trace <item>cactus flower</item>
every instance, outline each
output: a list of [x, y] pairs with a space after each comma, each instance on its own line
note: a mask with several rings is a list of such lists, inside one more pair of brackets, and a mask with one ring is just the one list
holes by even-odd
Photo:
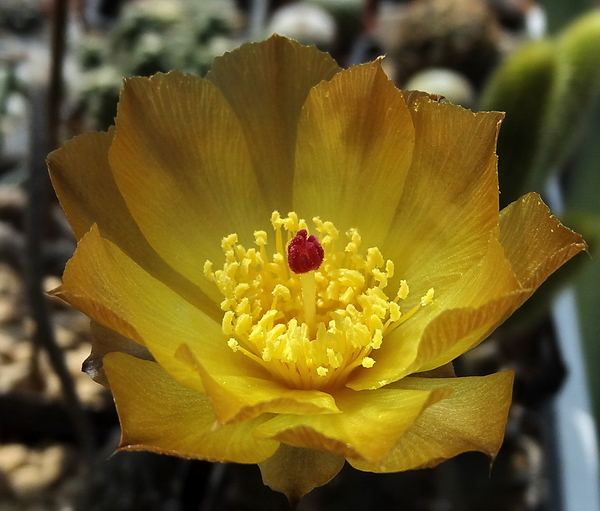
[[529, 194], [499, 212], [495, 146], [502, 113], [475, 113], [416, 92], [401, 92], [387, 79], [378, 61], [341, 70], [328, 55], [276, 35], [263, 42], [247, 44], [217, 59], [206, 79], [175, 72], [125, 80], [114, 129], [76, 137], [48, 157], [53, 184], [79, 244], [55, 294], [92, 318], [93, 349], [84, 369], [113, 392], [122, 428], [121, 450], [145, 450], [204, 460], [259, 464], [265, 483], [294, 500], [334, 477], [346, 461], [361, 471], [390, 472], [433, 466], [464, 451], [477, 450], [494, 459], [502, 442], [511, 399], [513, 374], [510, 370], [479, 377], [455, 377], [451, 361], [476, 346], [519, 307], [552, 272], [586, 246], [580, 236], [560, 224], [536, 194]]

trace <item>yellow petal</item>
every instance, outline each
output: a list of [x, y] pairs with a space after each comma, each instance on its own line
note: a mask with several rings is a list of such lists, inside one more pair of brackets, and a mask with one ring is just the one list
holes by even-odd
[[427, 408], [411, 428], [402, 436], [385, 456], [377, 462], [349, 459], [350, 463], [359, 470], [374, 472], [395, 472], [418, 468], [432, 467], [445, 460], [466, 451], [481, 451], [494, 460], [503, 440], [507, 417], [512, 395], [513, 371], [505, 371], [482, 377], [432, 379], [428, 378], [406, 378], [390, 386], [399, 389], [419, 389], [431, 391], [437, 388], [452, 388], [453, 392], [450, 396]]
[[187, 299], [200, 307], [207, 309], [216, 306], [200, 289], [174, 270], [158, 255], [145, 238], [131, 215], [115, 182], [108, 160], [108, 152], [113, 139], [114, 129], [106, 133], [87, 133], [66, 142], [64, 146], [50, 154], [47, 161], [53, 185], [75, 235], [78, 240], [96, 223], [102, 235], [117, 245], [154, 277], [174, 288]]
[[414, 372], [431, 370], [447, 363], [478, 344], [519, 306], [526, 296], [514, 274], [501, 246], [494, 237], [488, 241], [488, 252], [450, 287], [435, 287], [435, 298], [433, 302], [385, 338], [382, 348], [374, 355], [378, 363], [369, 370], [357, 369], [347, 385], [355, 390], [380, 387]]
[[259, 464], [264, 483], [274, 490], [285, 494], [293, 507], [306, 494], [315, 488], [326, 484], [337, 475], [344, 465], [344, 458], [331, 453], [295, 447], [281, 444], [276, 453], [271, 457]]
[[504, 208], [500, 214], [500, 241], [515, 273], [523, 288], [534, 290], [552, 273], [573, 256], [588, 247], [581, 236], [562, 225], [551, 213], [536, 193], [530, 193]]
[[497, 236], [498, 208], [498, 191], [496, 167], [495, 145], [502, 113], [473, 113], [454, 105], [438, 103], [419, 95], [409, 108], [415, 128], [415, 146], [410, 170], [408, 174], [395, 218], [384, 246], [380, 246], [384, 254], [395, 262], [397, 277], [408, 281], [415, 296], [420, 296], [433, 286], [436, 290], [451, 287], [461, 275], [479, 262], [487, 252], [489, 238]]
[[480, 263], [469, 270], [451, 289], [447, 289], [441, 297], [439, 291], [436, 300], [443, 311], [428, 324], [418, 344], [418, 355], [410, 370], [428, 371], [447, 363], [480, 343], [499, 325], [507, 319], [523, 302], [529, 295], [523, 291], [507, 259], [503, 247], [493, 237], [489, 242], [487, 254]]
[[75, 255], [67, 265], [63, 279], [63, 285], [55, 292], [60, 297], [101, 324], [148, 348], [157, 361], [173, 376], [185, 385], [202, 390], [201, 379], [196, 372], [173, 357], [182, 340], [187, 342], [200, 361], [208, 361], [217, 370], [224, 367], [233, 374], [244, 374], [257, 375], [253, 371], [256, 365], [243, 357], [237, 357], [228, 347], [219, 323], [208, 317], [159, 281], [155, 280], [110, 242], [102, 238], [95, 226], [80, 241]]
[[[448, 303], [463, 304], [469, 307], [446, 311], [429, 324], [419, 345], [418, 359], [413, 367], [420, 371], [430, 370], [448, 362], [477, 345], [529, 298], [541, 283], [560, 266], [586, 247], [582, 237], [560, 224], [543, 203], [537, 194], [529, 194], [503, 210], [500, 222], [500, 242], [503, 248], [493, 240], [489, 246], [495, 247], [475, 270], [467, 273], [456, 286], [458, 293], [452, 294]], [[445, 300], [440, 296], [440, 303]]]
[[379, 60], [340, 72], [329, 82], [323, 82], [311, 90], [299, 120], [294, 185], [294, 210], [304, 217], [311, 218], [317, 214], [324, 220], [329, 220], [344, 231], [352, 227], [358, 228], [366, 247], [380, 245], [388, 231], [401, 195], [411, 161], [415, 135], [411, 117], [401, 93], [385, 75]]
[[329, 80], [339, 71], [339, 67], [330, 56], [312, 47], [305, 47], [284, 37], [276, 35], [261, 43], [249, 43], [215, 60], [206, 78], [217, 86], [236, 114], [246, 138], [259, 183], [270, 211], [279, 210], [285, 213], [291, 210], [292, 187], [297, 124], [301, 109], [311, 88], [323, 80]]
[[123, 236], [124, 232], [135, 239], [141, 234], [131, 216], [115, 183], [108, 161], [108, 153], [115, 131], [111, 129], [108, 133], [104, 132], [85, 133], [68, 141], [59, 149], [49, 154], [47, 161], [52, 182], [62, 207], [78, 241], [96, 222], [109, 232], [127, 241], [127, 236]]
[[[493, 279], [496, 268], [485, 262], [498, 231], [498, 197], [495, 144], [502, 113], [474, 113], [453, 105], [438, 103], [421, 94], [408, 94], [415, 131], [415, 145], [412, 162], [394, 220], [381, 251], [395, 263], [395, 272], [391, 287], [400, 279], [407, 279], [412, 292], [402, 305], [409, 311], [431, 287], [435, 290], [435, 300], [391, 334], [376, 355], [377, 364], [367, 371], [358, 368], [349, 385], [353, 389], [377, 388], [419, 369], [417, 361], [418, 346], [425, 328], [436, 316], [446, 309], [477, 305], [477, 293], [472, 293], [470, 299], [466, 294], [473, 284], [462, 279], [468, 274], [476, 277], [483, 263], [485, 279]], [[515, 281], [511, 270], [503, 260], [498, 281], [501, 286], [506, 276], [511, 286]], [[502, 290], [495, 284], [491, 289], [497, 297]]]
[[104, 366], [111, 386], [122, 428], [122, 435], [119, 448], [123, 450], [144, 450], [190, 458], [197, 458], [222, 462], [255, 463], [265, 460], [277, 450], [277, 442], [252, 438], [252, 430], [265, 419], [254, 419], [233, 425], [217, 426], [211, 405], [205, 394], [186, 388], [176, 381], [155, 362], [145, 361], [117, 352], [105, 355]]
[[202, 267], [205, 260], [221, 261], [221, 238], [236, 231], [243, 243], [252, 244], [254, 230], [267, 228], [271, 211], [266, 209], [252, 165], [243, 132], [228, 104], [213, 84], [206, 80], [177, 72], [156, 75], [151, 78], [133, 78], [127, 80], [119, 102], [115, 136], [108, 157], [118, 186], [130, 211], [144, 235], [161, 257], [177, 271], [199, 286], [216, 301], [221, 301], [216, 287], [204, 277]]
[[412, 367], [417, 371], [428, 371], [450, 362], [460, 355], [476, 346], [495, 330], [497, 326], [508, 318], [524, 300], [527, 294], [521, 290], [489, 302], [478, 308], [467, 308], [447, 310], [428, 325], [419, 344], [419, 353], [417, 359]]
[[267, 421], [257, 428], [255, 433], [258, 438], [271, 438], [291, 445], [321, 450], [327, 450], [348, 458], [359, 458], [374, 461], [380, 459], [428, 406], [446, 397], [451, 391], [439, 387], [433, 391], [384, 389], [356, 392], [345, 390], [333, 393], [337, 404], [342, 413], [305, 416], [297, 415], [279, 415]]
[[222, 424], [241, 421], [256, 417], [262, 413], [283, 413], [304, 414], [335, 413], [339, 411], [332, 396], [324, 392], [313, 390], [302, 390], [290, 389], [274, 381], [267, 376], [263, 378], [214, 373], [214, 367], [210, 364], [202, 365], [187, 345], [181, 345], [178, 350], [175, 357], [187, 364], [200, 374], [205, 390], [213, 406], [218, 421]]

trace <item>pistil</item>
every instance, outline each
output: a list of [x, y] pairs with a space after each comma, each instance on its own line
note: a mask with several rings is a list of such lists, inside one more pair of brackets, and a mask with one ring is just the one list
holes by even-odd
[[316, 236], [312, 235], [308, 236], [307, 229], [300, 229], [295, 236], [288, 244], [287, 250], [288, 258], [288, 264], [291, 270], [297, 274], [303, 274], [315, 271], [319, 268], [324, 258], [324, 249]]
[[316, 334], [316, 291], [315, 272], [311, 271], [300, 276], [302, 288], [302, 298], [304, 314], [304, 322], [307, 324], [311, 338]]
[[314, 336], [316, 329], [316, 293], [315, 272], [320, 266], [324, 258], [324, 250], [317, 237], [313, 235], [309, 236], [306, 229], [301, 229], [289, 243], [287, 249], [288, 261], [288, 265], [293, 272], [300, 275], [302, 290], [302, 299], [304, 314], [304, 322], [308, 327], [310, 337]]

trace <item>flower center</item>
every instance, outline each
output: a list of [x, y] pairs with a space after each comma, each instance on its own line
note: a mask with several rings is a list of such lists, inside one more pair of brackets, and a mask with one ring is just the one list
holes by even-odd
[[[416, 306], [402, 314], [399, 303], [409, 295], [409, 288], [406, 280], [401, 280], [396, 294], [390, 299], [384, 290], [394, 273], [394, 263], [389, 260], [385, 261], [379, 249], [373, 246], [363, 254], [360, 249], [361, 237], [356, 229], [350, 229], [346, 234], [348, 240], [342, 250], [338, 249], [339, 232], [331, 222], [323, 222], [317, 217], [312, 220], [319, 236], [308, 236], [307, 223], [292, 212], [284, 219], [275, 211], [270, 218], [275, 234], [275, 245], [270, 258], [267, 251], [268, 237], [265, 231], [254, 231], [256, 247], [247, 249], [238, 243], [238, 234], [232, 234], [222, 239], [225, 262], [222, 270], [213, 271], [211, 261], [205, 261], [204, 275], [216, 284], [224, 297], [220, 307], [225, 311], [222, 324], [223, 332], [230, 337], [228, 344], [233, 351], [242, 353], [263, 366], [277, 379], [292, 388], [319, 389], [342, 386], [352, 371], [359, 366], [370, 368], [376, 363], [371, 352], [380, 348], [384, 337], [433, 299], [434, 289], [429, 289]], [[288, 258], [286, 263], [284, 236], [286, 240]]]

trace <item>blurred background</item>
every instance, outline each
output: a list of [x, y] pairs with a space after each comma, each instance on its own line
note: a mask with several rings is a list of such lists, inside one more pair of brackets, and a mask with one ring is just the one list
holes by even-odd
[[515, 395], [504, 445], [491, 471], [485, 456], [468, 452], [433, 469], [375, 476], [346, 467], [329, 485], [312, 491], [299, 506], [300, 510], [505, 511], [600, 511], [597, 437], [600, 409], [600, 262], [596, 255], [600, 231], [600, 16], [595, 0], [306, 0], [0, 0], [0, 511], [136, 510], [155, 511], [286, 510], [286, 499], [263, 486], [257, 466], [222, 465], [144, 453], [113, 453], [119, 438], [118, 419], [109, 393], [80, 371], [90, 349], [89, 320], [43, 292], [56, 287], [76, 244], [49, 184], [44, 157], [64, 141], [87, 130], [104, 130], [112, 125], [123, 77], [178, 69], [204, 76], [215, 57], [246, 42], [278, 33], [329, 52], [343, 68], [382, 56], [386, 72], [399, 88], [424, 90], [473, 110], [501, 110], [507, 113], [498, 144], [502, 207], [528, 191], [539, 191], [564, 223], [583, 234], [590, 248], [559, 271], [490, 339], [455, 363], [458, 375], [486, 374], [506, 367], [516, 370]]

